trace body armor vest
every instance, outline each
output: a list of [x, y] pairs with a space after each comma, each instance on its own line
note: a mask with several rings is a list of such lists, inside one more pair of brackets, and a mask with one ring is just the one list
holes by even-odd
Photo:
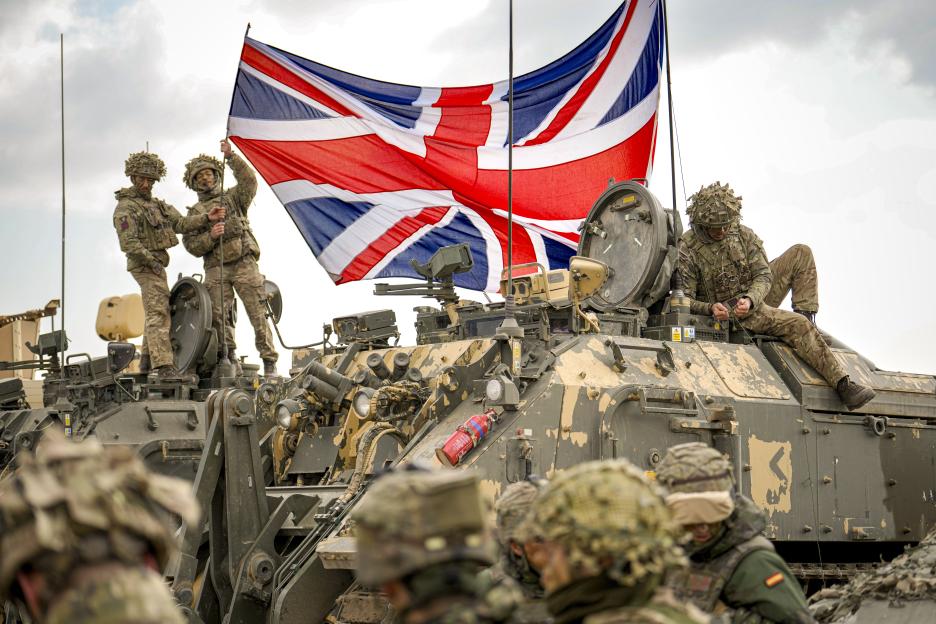
[[[247, 218], [225, 194], [215, 198], [200, 202], [200, 207], [206, 215], [215, 205], [222, 205], [227, 208], [227, 215], [225, 219], [225, 231], [223, 239], [223, 258], [225, 265], [238, 260], [248, 253], [257, 259], [260, 255], [259, 246], [254, 237]], [[222, 256], [222, 249], [220, 244], [214, 246], [208, 255], [213, 259], [212, 266], [220, 264]]]
[[690, 601], [703, 610], [712, 613], [720, 598], [723, 591], [743, 559], [749, 554], [758, 550], [767, 550], [774, 551], [774, 547], [770, 541], [761, 535], [755, 536], [731, 548], [722, 554], [704, 562], [691, 561], [689, 568], [674, 573], [667, 583], [680, 600]]
[[689, 246], [697, 256], [701, 275], [699, 286], [699, 300], [711, 302], [723, 302], [745, 293], [751, 285], [752, 278], [750, 265], [748, 261], [748, 250], [737, 228], [731, 230], [725, 239], [717, 243], [705, 243], [696, 236], [689, 241]]
[[178, 244], [178, 238], [163, 203], [159, 200], [146, 200], [135, 198], [133, 199], [123, 199], [134, 206], [134, 211], [139, 218], [135, 219], [138, 230], [138, 237], [148, 251], [156, 251], [168, 249]]

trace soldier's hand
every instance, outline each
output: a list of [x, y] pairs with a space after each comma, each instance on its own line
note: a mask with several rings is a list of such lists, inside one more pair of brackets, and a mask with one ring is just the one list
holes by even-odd
[[750, 312], [751, 306], [751, 300], [747, 297], [740, 297], [734, 308], [736, 316], [741, 317], [745, 316]]
[[723, 321], [728, 320], [729, 316], [729, 310], [724, 304], [720, 303], [714, 303], [712, 306], [712, 313], [716, 320]]
[[226, 208], [220, 205], [214, 207], [209, 211], [208, 216], [209, 221], [213, 223], [220, 221], [223, 221], [226, 215]]
[[215, 240], [219, 239], [223, 235], [225, 230], [225, 226], [224, 222], [216, 222], [213, 226], [210, 232], [210, 237]]
[[226, 138], [220, 142], [220, 147], [221, 151], [225, 158], [231, 157], [232, 153], [232, 149], [230, 144]]

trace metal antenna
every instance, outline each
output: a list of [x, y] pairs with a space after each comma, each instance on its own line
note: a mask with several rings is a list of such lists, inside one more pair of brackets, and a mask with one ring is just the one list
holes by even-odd
[[[65, 365], [65, 355], [67, 348], [67, 340], [65, 336], [65, 281], [66, 275], [65, 271], [66, 235], [66, 209], [65, 186], [65, 124], [64, 101], [64, 34], [60, 32], [60, 100], [61, 122], [61, 292], [60, 296], [61, 326], [63, 334], [61, 358], [61, 366]], [[62, 369], [62, 379], [64, 383], [64, 369]]]
[[666, 66], [667, 86], [668, 112], [671, 171], [672, 203], [673, 210], [677, 212], [677, 206], [675, 170], [674, 133], [674, 121], [671, 74], [670, 63], [670, 41], [668, 31], [668, 27], [666, 1], [663, 0], [662, 4], [663, 12]]
[[513, 0], [509, 1], [509, 69], [508, 92], [508, 188], [507, 192], [508, 214], [507, 245], [507, 291], [505, 295], [506, 307], [506, 314], [511, 318], [514, 314], [514, 304], [512, 280], [512, 236], [513, 232], [512, 185], [512, 156], [514, 139], [513, 128], [513, 99], [514, 95], [513, 82]]

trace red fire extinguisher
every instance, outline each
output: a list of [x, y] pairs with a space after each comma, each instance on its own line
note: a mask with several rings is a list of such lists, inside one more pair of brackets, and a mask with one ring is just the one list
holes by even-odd
[[492, 430], [496, 420], [496, 413], [493, 409], [489, 409], [468, 419], [465, 423], [457, 428], [441, 447], [436, 449], [436, 456], [442, 464], [451, 467], [457, 466], [466, 454], [478, 445], [483, 438]]

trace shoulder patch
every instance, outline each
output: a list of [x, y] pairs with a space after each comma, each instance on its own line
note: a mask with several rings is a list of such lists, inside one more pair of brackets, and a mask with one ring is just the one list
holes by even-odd
[[125, 215], [120, 218], [120, 228], [123, 232], [123, 230], [127, 230], [129, 228], [128, 217]]
[[776, 572], [765, 579], [764, 583], [767, 588], [772, 588], [777, 585], [783, 582], [785, 577], [782, 572]]

